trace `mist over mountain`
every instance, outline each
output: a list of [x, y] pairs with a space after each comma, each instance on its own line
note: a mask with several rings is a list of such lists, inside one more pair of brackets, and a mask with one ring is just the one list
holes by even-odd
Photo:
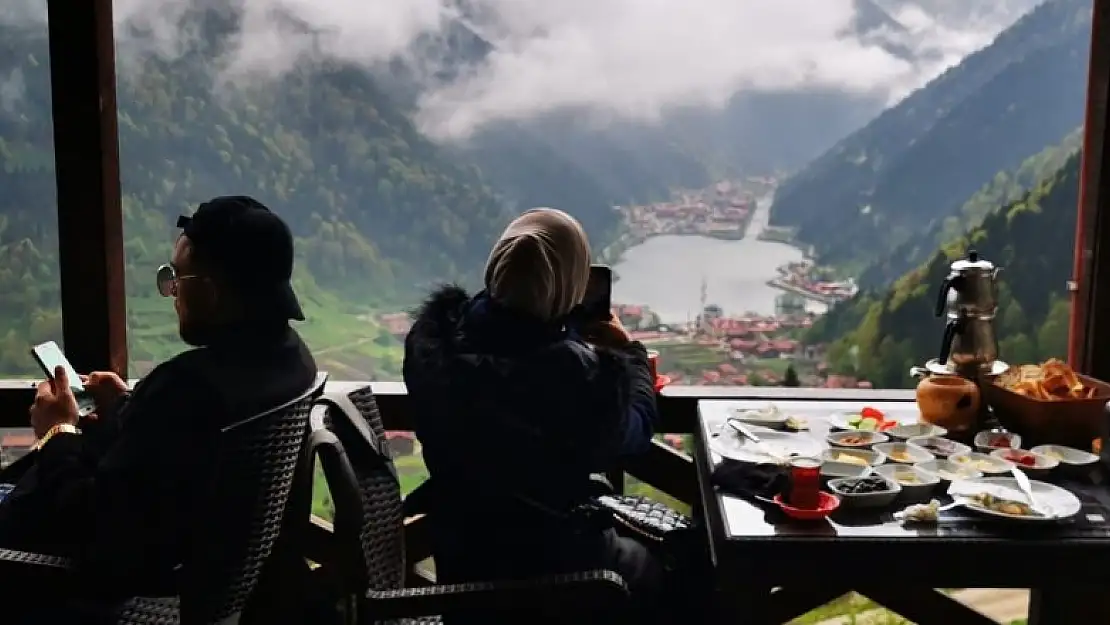
[[799, 239], [814, 246], [822, 261], [856, 268], [874, 261], [908, 241], [917, 239], [934, 224], [959, 215], [961, 205], [997, 173], [1013, 171], [1028, 157], [1055, 143], [1082, 123], [1090, 38], [1091, 0], [1049, 0], [1016, 22], [990, 45], [972, 55], [844, 139], [785, 181], [779, 188], [772, 211], [772, 222], [797, 228]]

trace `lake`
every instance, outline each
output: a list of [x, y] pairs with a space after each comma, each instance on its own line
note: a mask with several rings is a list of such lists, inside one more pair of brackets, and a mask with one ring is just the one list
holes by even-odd
[[[744, 240], [724, 240], [699, 236], [657, 236], [627, 250], [614, 270], [619, 277], [613, 287], [613, 302], [646, 305], [660, 316], [663, 322], [680, 323], [694, 319], [701, 309], [701, 282], [706, 281], [707, 303], [721, 306], [727, 316], [749, 311], [767, 315], [775, 313], [775, 298], [784, 291], [766, 285], [767, 281], [777, 276], [777, 267], [804, 259], [802, 251], [787, 244], [755, 239], [767, 224], [772, 196], [760, 199]], [[826, 307], [816, 302], [808, 302], [807, 309], [823, 313]]]

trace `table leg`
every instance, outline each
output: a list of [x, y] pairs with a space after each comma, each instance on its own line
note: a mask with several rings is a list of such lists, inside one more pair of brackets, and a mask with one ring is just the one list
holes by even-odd
[[1088, 625], [1096, 623], [1110, 623], [1110, 594], [1105, 587], [1091, 586], [1079, 584], [1068, 584], [1061, 586], [1033, 589], [1030, 599], [1028, 625]]

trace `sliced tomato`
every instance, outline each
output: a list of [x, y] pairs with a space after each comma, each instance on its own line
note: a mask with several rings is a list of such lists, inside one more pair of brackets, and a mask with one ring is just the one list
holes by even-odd
[[872, 418], [882, 422], [886, 421], [884, 413], [874, 408], [870, 407], [864, 407], [860, 413], [862, 418]]
[[898, 421], [883, 421], [878, 428], [878, 431], [882, 432], [890, 430], [898, 426]]

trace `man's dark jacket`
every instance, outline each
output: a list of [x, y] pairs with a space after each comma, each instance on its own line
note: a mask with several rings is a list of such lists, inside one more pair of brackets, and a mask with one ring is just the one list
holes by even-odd
[[446, 287], [433, 294], [421, 310], [405, 342], [404, 376], [414, 413], [414, 425], [431, 478], [430, 504], [437, 575], [446, 582], [505, 578], [592, 568], [603, 560], [605, 547], [602, 531], [571, 513], [595, 491], [590, 475], [616, 467], [622, 455], [642, 451], [650, 444], [656, 412], [654, 391], [645, 348], [635, 341], [620, 349], [593, 348], [560, 323], [545, 323], [510, 311], [483, 294], [471, 298], [459, 288]]
[[215, 453], [220, 428], [292, 400], [310, 388], [317, 371], [313, 358], [295, 331], [283, 323], [270, 329], [236, 328], [223, 334], [210, 346], [186, 351], [160, 365], [135, 386], [134, 392], [94, 423], [84, 424], [81, 435], [58, 435], [37, 452], [25, 458], [32, 464], [0, 507], [0, 546], [76, 557], [92, 597], [174, 594], [174, 569], [182, 561], [190, 517], [206, 505], [199, 487], [206, 483]]

